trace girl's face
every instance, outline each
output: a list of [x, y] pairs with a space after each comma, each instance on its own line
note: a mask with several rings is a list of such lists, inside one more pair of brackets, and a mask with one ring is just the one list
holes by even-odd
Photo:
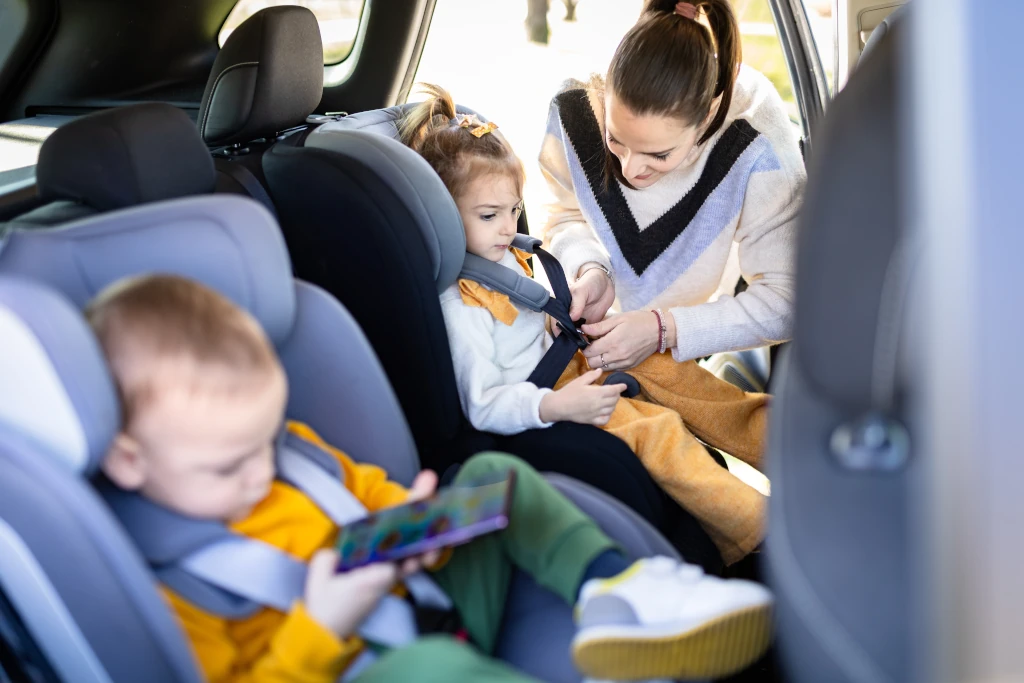
[[465, 229], [467, 241], [467, 251], [494, 262], [500, 261], [517, 233], [517, 221], [522, 209], [522, 199], [512, 178], [505, 174], [487, 174], [475, 178], [469, 183], [456, 202]]
[[619, 159], [623, 175], [629, 183], [639, 190], [650, 187], [681, 164], [695, 144], [698, 131], [696, 125], [687, 125], [679, 119], [656, 115], [637, 116], [623, 105], [609, 88], [605, 98], [605, 116], [606, 144], [610, 152]]

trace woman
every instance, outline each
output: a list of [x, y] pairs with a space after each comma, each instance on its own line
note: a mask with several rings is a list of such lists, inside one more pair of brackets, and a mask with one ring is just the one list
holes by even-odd
[[[595, 77], [587, 85], [571, 80], [552, 101], [540, 163], [557, 199], [544, 236], [551, 251], [559, 258], [572, 284], [572, 315], [590, 321], [582, 329], [596, 341], [584, 352], [592, 366], [612, 370], [629, 369], [659, 350], [670, 349], [677, 361], [780, 342], [790, 337], [793, 314], [794, 223], [806, 177], [795, 134], [777, 91], [763, 75], [741, 64], [739, 27], [728, 0], [698, 0], [693, 3], [648, 0], [641, 18], [620, 43], [605, 78]], [[720, 287], [733, 285], [727, 277], [733, 252], [748, 287], [742, 294], [710, 300]], [[623, 313], [604, 318], [616, 299]]]

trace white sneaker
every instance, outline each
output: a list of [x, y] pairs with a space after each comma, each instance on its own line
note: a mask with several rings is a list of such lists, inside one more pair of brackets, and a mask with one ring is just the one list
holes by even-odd
[[772, 595], [767, 588], [755, 582], [706, 576], [700, 568], [665, 557], [638, 560], [632, 567], [616, 577], [588, 581], [582, 589], [576, 608], [576, 617], [579, 630], [571, 645], [577, 668], [586, 676], [613, 680], [718, 678], [739, 671], [757, 660], [766, 651], [771, 639]]

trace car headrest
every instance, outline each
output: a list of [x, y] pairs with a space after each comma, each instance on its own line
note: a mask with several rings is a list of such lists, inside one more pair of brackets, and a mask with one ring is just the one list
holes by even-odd
[[323, 51], [318, 22], [310, 10], [296, 6], [269, 7], [253, 15], [232, 32], [217, 56], [204, 92], [199, 113], [199, 132], [209, 145], [226, 145], [253, 140], [302, 124], [320, 102], [323, 90]]
[[384, 135], [355, 130], [336, 129], [326, 133], [317, 134], [319, 129], [306, 139], [304, 147], [332, 151], [357, 166], [360, 173], [374, 174], [392, 190], [377, 201], [394, 201], [395, 196], [404, 203], [423, 239], [438, 292], [442, 292], [455, 282], [462, 268], [466, 253], [465, 232], [455, 203], [438, 175], [420, 155], [396, 140]]
[[275, 344], [280, 344], [292, 331], [296, 313], [295, 287], [285, 243], [275, 220], [263, 206], [249, 198], [231, 195], [214, 195], [161, 202], [95, 216], [58, 227], [10, 231], [0, 253], [0, 274], [24, 276], [40, 280], [59, 290], [79, 307], [84, 307], [100, 290], [123, 277], [145, 273], [169, 273], [191, 278], [215, 289], [255, 316]]
[[215, 184], [214, 166], [208, 150], [198, 134], [194, 124], [182, 110], [164, 103], [143, 103], [94, 113], [69, 122], [54, 131], [42, 145], [36, 169], [36, 180], [40, 197], [46, 200], [73, 200], [104, 211], [185, 196], [212, 192]]
[[[332, 132], [356, 130], [385, 136], [396, 140], [400, 138], [399, 125], [406, 112], [415, 107], [417, 103], [407, 103], [386, 108], [365, 111], [345, 116], [338, 120], [332, 120], [316, 128], [309, 137]], [[482, 121], [487, 123], [487, 119], [468, 107], [456, 104], [456, 110], [458, 114], [474, 115]]]
[[0, 277], [0, 336], [4, 341], [4, 351], [0, 356], [0, 424], [0, 430], [19, 436], [39, 446], [63, 466], [88, 476], [97, 468], [120, 426], [120, 415], [114, 387], [97, 341], [80, 313], [62, 296], [40, 284], [18, 278]]

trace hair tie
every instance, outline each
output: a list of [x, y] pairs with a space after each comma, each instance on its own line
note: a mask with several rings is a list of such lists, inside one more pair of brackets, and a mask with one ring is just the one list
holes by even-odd
[[476, 116], [471, 114], [460, 114], [450, 120], [450, 125], [461, 128], [470, 128], [470, 133], [477, 138], [492, 132], [499, 127], [491, 121], [483, 125]]
[[684, 17], [691, 20], [696, 20], [697, 8], [694, 4], [687, 2], [679, 2], [675, 5], [674, 14]]

